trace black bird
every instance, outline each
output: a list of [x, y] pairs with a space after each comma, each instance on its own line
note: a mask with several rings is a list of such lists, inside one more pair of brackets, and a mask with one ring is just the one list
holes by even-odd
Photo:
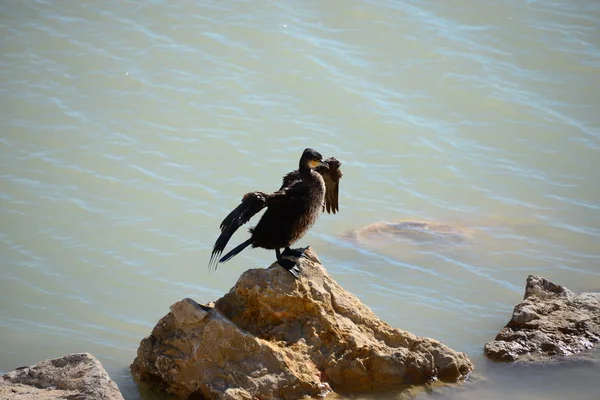
[[[315, 222], [322, 210], [335, 214], [339, 209], [338, 201], [339, 181], [343, 175], [340, 169], [340, 161], [332, 157], [323, 161], [321, 154], [307, 147], [301, 156], [298, 169], [285, 175], [280, 189], [271, 194], [258, 191], [245, 194], [241, 202], [220, 224], [221, 233], [214, 246], [209, 263], [209, 269], [214, 270], [218, 264], [229, 260], [249, 246], [275, 250], [278, 263], [298, 279], [298, 270], [295, 262], [282, 258], [287, 255], [298, 257], [302, 256], [305, 248], [293, 250], [288, 247], [303, 237]], [[252, 236], [219, 259], [228, 242], [237, 229], [266, 206], [267, 209], [255, 227], [248, 230]], [[279, 251], [283, 248], [284, 252]]]

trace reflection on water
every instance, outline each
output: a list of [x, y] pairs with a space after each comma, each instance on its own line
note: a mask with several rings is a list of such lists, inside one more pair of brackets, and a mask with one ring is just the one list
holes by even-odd
[[[0, 337], [0, 369], [6, 370], [70, 352], [88, 351], [100, 358], [128, 399], [154, 397], [134, 385], [127, 370], [140, 341], [174, 301], [189, 296], [203, 303], [220, 297], [246, 268], [270, 264], [273, 253], [257, 249], [243, 254], [210, 275], [206, 267], [219, 222], [247, 190], [277, 190], [282, 174], [295, 168], [302, 149], [309, 146], [343, 161], [339, 215], [322, 217], [300, 244], [313, 246], [335, 279], [363, 300], [391, 325], [432, 337], [469, 354], [478, 368], [471, 380], [458, 388], [435, 388], [427, 396], [473, 400], [485, 396], [509, 398], [597, 398], [599, 363], [531, 368], [493, 364], [482, 358], [482, 346], [504, 326], [515, 304], [521, 300], [527, 274], [539, 274], [579, 292], [600, 289], [600, 191], [600, 131], [600, 2], [483, 2], [285, 1], [275, 2], [79, 2], [63, 8], [59, 2], [2, 2], [0, 73], [2, 104], [0, 146], [2, 263]], [[343, 235], [380, 221], [421, 221], [448, 226], [466, 235], [470, 240], [448, 244], [443, 235], [435, 240], [398, 240], [396, 235], [357, 246]]]

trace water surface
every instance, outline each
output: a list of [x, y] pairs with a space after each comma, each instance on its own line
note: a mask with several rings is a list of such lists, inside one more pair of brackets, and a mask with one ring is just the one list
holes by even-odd
[[[99, 357], [128, 400], [161, 396], [136, 387], [127, 370], [139, 343], [173, 302], [188, 296], [205, 303], [223, 296], [245, 269], [270, 265], [275, 255], [265, 250], [246, 251], [211, 275], [206, 267], [220, 221], [247, 190], [277, 190], [282, 175], [295, 167], [303, 148], [311, 147], [342, 160], [345, 175], [341, 185], [340, 214], [322, 217], [300, 244], [313, 246], [333, 277], [392, 325], [437, 339], [469, 355], [478, 368], [476, 374], [460, 388], [434, 388], [428, 396], [458, 399], [494, 398], [597, 399], [599, 362], [527, 368], [490, 363], [482, 357], [482, 346], [502, 328], [522, 295], [527, 274], [540, 274], [575, 291], [600, 290], [600, 3], [591, 0], [530, 2], [347, 1], [109, 2], [78, 1], [66, 7], [59, 1], [0, 2], [0, 96], [1, 254], [0, 369], [4, 371], [71, 352], [88, 351]], [[460, 242], [402, 239], [355, 247], [343, 234], [374, 222], [406, 220], [447, 224], [467, 232], [471, 240]], [[245, 233], [237, 234], [231, 244], [245, 240]]]

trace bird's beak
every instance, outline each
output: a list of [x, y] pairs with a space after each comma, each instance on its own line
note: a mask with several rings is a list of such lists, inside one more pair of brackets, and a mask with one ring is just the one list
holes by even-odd
[[323, 166], [328, 168], [329, 166], [327, 163], [322, 160], [316, 160], [314, 159], [309, 162], [309, 167], [312, 169], [314, 169], [320, 166]]

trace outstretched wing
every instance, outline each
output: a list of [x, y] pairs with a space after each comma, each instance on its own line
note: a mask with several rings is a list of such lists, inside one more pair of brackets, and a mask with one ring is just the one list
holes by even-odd
[[251, 192], [244, 195], [240, 204], [221, 222], [220, 227], [222, 232], [235, 225], [236, 229], [250, 220], [250, 218], [264, 208], [267, 204], [268, 194], [260, 191]]
[[262, 192], [258, 191], [245, 194], [240, 204], [232, 211], [227, 215], [220, 225], [221, 233], [214, 245], [209, 263], [209, 269], [212, 270], [216, 269], [219, 258], [233, 234], [253, 216], [263, 209], [267, 204], [268, 197], [270, 196]]
[[325, 198], [324, 210], [331, 214], [332, 213], [334, 214], [339, 211], [339, 182], [343, 175], [342, 171], [340, 170], [341, 162], [334, 157], [329, 158], [324, 160], [324, 161], [329, 167], [321, 166], [316, 167], [315, 170], [321, 174], [324, 180], [326, 189]]

